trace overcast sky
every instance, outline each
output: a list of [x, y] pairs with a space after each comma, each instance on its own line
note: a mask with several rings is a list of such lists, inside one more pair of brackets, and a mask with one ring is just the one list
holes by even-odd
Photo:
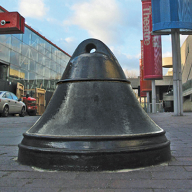
[[[116, 57], [123, 69], [129, 70], [139, 76], [140, 43], [141, 38], [142, 40], [142, 17], [141, 0], [1, 0], [0, 5], [9, 11], [17, 11], [24, 17], [27, 24], [51, 41], [70, 55], [72, 55], [77, 46], [84, 40], [90, 38], [95, 38], [104, 42], [112, 51]], [[163, 57], [171, 56], [171, 35], [162, 36], [162, 47]], [[185, 39], [187, 36], [181, 36], [181, 46]]]

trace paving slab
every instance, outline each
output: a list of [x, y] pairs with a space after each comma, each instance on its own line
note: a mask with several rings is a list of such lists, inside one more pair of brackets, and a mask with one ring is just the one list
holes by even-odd
[[179, 192], [192, 192], [192, 113], [184, 113], [184, 116], [176, 116], [172, 113], [159, 113], [155, 114], [148, 114], [154, 121], [157, 124], [166, 131], [166, 136], [171, 142], [171, 148], [172, 160], [159, 165], [136, 169], [128, 170], [97, 172], [83, 172], [51, 171], [43, 170], [28, 166], [21, 165], [17, 160], [18, 149], [18, 145], [21, 141], [23, 137], [22, 134], [26, 131], [38, 120], [39, 116], [31, 117], [32, 116], [20, 117], [7, 117], [9, 118], [0, 117], [0, 191], [5, 192], [45, 192], [61, 192], [65, 191], [70, 192], [86, 192], [90, 191], [103, 192]]

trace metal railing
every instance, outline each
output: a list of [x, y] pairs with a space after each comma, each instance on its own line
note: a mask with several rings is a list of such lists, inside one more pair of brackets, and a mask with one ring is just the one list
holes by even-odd
[[[156, 110], [157, 114], [159, 112], [164, 112], [163, 105], [163, 103], [156, 103]], [[152, 111], [152, 103], [149, 103], [149, 109], [148, 110], [150, 114]]]

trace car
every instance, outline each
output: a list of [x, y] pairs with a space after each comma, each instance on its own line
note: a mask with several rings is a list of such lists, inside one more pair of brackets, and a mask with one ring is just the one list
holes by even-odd
[[6, 117], [10, 114], [19, 114], [20, 117], [24, 117], [26, 112], [26, 107], [25, 103], [23, 103], [21, 99], [18, 99], [16, 95], [14, 93], [7, 91], [0, 91], [0, 115], [4, 117]]

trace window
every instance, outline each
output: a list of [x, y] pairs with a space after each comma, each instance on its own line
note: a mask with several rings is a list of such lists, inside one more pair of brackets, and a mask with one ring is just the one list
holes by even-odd
[[5, 98], [12, 99], [13, 99], [10, 93], [8, 92], [6, 92]]
[[11, 95], [14, 100], [18, 100], [17, 96], [12, 93], [11, 94]]
[[31, 31], [27, 28], [25, 26], [25, 33], [23, 35], [23, 42], [26, 44], [30, 45], [31, 37]]
[[14, 51], [11, 51], [10, 56], [10, 60], [11, 64], [15, 64], [14, 65], [20, 66], [20, 54]]
[[6, 46], [6, 47], [10, 47], [11, 45], [11, 35], [2, 35], [1, 33], [0, 38], [0, 43]]
[[15, 51], [20, 53], [21, 51], [21, 41], [16, 38], [13, 36], [12, 35], [11, 42], [11, 48]]
[[10, 49], [6, 47], [5, 46], [0, 44], [0, 59], [7, 62], [10, 62]]
[[30, 47], [27, 45], [23, 43], [21, 46], [21, 51], [22, 55], [26, 56], [24, 57], [29, 57], [30, 55]]
[[20, 40], [21, 42], [22, 40], [22, 34], [13, 34], [13, 36]]

